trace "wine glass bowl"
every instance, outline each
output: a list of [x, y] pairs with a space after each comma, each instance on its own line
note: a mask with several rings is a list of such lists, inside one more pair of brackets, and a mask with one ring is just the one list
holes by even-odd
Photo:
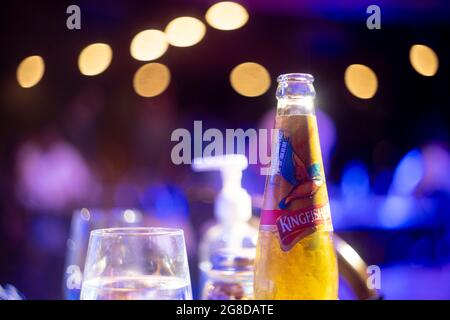
[[135, 228], [115, 228], [95, 230], [91, 232], [84, 271], [84, 278], [80, 299], [85, 300], [183, 300], [192, 299], [191, 285], [183, 230], [172, 228]]

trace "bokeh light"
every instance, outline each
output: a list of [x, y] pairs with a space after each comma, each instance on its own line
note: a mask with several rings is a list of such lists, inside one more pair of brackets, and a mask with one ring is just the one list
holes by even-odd
[[180, 17], [171, 21], [166, 27], [165, 32], [167, 37], [167, 41], [172, 45], [178, 47], [187, 47], [192, 46], [196, 44], [202, 40], [206, 32], [206, 28], [203, 22], [193, 17]]
[[130, 46], [130, 50], [131, 56], [137, 60], [142, 61], [148, 61], [157, 59], [163, 55], [168, 49], [168, 44], [167, 39], [165, 33], [159, 30], [150, 29], [139, 32], [133, 39]]
[[254, 97], [259, 96], [263, 94], [270, 88], [271, 82], [270, 74], [265, 67], [257, 63], [251, 62], [245, 62], [237, 66], [231, 71], [230, 78], [231, 85], [235, 91], [244, 96], [250, 97]]
[[367, 168], [363, 162], [359, 161], [352, 161], [347, 164], [343, 171], [341, 183], [341, 189], [343, 198], [351, 201], [357, 199], [359, 200], [368, 196], [370, 192], [370, 182], [369, 173]]
[[431, 142], [424, 146], [422, 150], [423, 163], [424, 167], [424, 174], [420, 184], [420, 191], [430, 194], [434, 192], [444, 191], [450, 194], [450, 170], [447, 169], [450, 168], [450, 152], [447, 146], [439, 143]]
[[123, 216], [124, 220], [128, 223], [133, 223], [137, 221], [136, 215], [134, 211], [130, 209], [128, 209], [124, 211]]
[[354, 64], [347, 67], [344, 77], [345, 84], [350, 93], [357, 97], [361, 99], [370, 99], [376, 94], [378, 86], [378, 82], [377, 77], [374, 71], [368, 67], [364, 65], [360, 64]]
[[410, 62], [413, 68], [420, 74], [424, 76], [434, 76], [438, 70], [439, 62], [438, 58], [435, 52], [429, 47], [422, 45], [417, 44], [412, 46], [409, 53]]
[[246, 9], [241, 5], [234, 2], [226, 1], [224, 2], [220, 2], [213, 5], [208, 9], [205, 16], [206, 20], [210, 26], [216, 29], [223, 30], [232, 30], [237, 29], [245, 25], [249, 19], [249, 15]]
[[92, 76], [100, 74], [108, 68], [111, 63], [112, 59], [112, 51], [111, 47], [107, 44], [103, 43], [94, 43], [84, 48], [81, 52], [78, 59], [78, 64], [80, 72], [84, 75], [88, 76]]
[[414, 193], [417, 186], [418, 186], [424, 175], [424, 162], [422, 154], [420, 150], [414, 149], [407, 153], [402, 159], [399, 163], [394, 173], [393, 180], [389, 190], [389, 194], [399, 195], [404, 196], [408, 196]]
[[96, 192], [96, 182], [92, 176], [90, 168], [78, 150], [70, 144], [61, 140], [54, 140], [56, 141], [44, 147], [36, 141], [29, 141], [25, 143], [19, 148], [16, 161], [16, 168], [18, 175], [18, 186], [16, 192], [18, 198], [26, 207], [38, 210], [51, 210], [57, 212], [63, 212], [62, 209], [72, 203], [79, 203], [76, 201], [87, 202]]
[[80, 215], [82, 220], [89, 221], [91, 217], [90, 211], [86, 208], [82, 208], [80, 211]]
[[42, 78], [44, 74], [45, 70], [45, 66], [44, 61], [42, 57], [37, 55], [33, 55], [35, 56], [30, 56], [21, 61], [17, 69], [17, 80], [20, 86], [24, 88], [29, 88], [35, 86]]
[[137, 94], [143, 97], [153, 97], [158, 95], [165, 91], [168, 86], [170, 82], [170, 71], [167, 66], [159, 63], [148, 63], [137, 70], [134, 76], [133, 82], [133, 86]]

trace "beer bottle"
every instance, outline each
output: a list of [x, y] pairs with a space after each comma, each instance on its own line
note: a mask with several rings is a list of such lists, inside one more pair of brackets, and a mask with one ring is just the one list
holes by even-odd
[[266, 181], [256, 255], [254, 289], [256, 299], [337, 299], [338, 283], [337, 261], [332, 239], [333, 233], [328, 196], [323, 166], [314, 106], [315, 91], [313, 85], [313, 75], [299, 73], [279, 75], [276, 96], [278, 101], [272, 145], [271, 165]]

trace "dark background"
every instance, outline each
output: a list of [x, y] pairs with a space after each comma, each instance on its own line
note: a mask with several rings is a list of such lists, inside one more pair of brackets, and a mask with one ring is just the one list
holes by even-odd
[[[244, 28], [232, 31], [220, 31], [207, 26], [206, 36], [199, 44], [188, 48], [171, 47], [158, 61], [169, 66], [172, 77], [169, 88], [160, 96], [148, 99], [137, 96], [132, 87], [133, 73], [144, 63], [132, 59], [129, 53], [129, 42], [137, 32], [149, 28], [162, 29], [175, 17], [188, 15], [204, 19], [204, 14], [213, 1], [14, 1], [1, 4], [0, 100], [0, 284], [13, 283], [30, 299], [62, 298], [65, 247], [73, 209], [80, 207], [137, 207], [150, 211], [156, 200], [146, 202], [145, 193], [155, 186], [186, 199], [188, 220], [193, 227], [193, 248], [201, 235], [199, 226], [205, 218], [212, 218], [212, 210], [195, 212], [196, 202], [211, 202], [212, 196], [195, 197], [195, 188], [206, 186], [217, 192], [220, 185], [219, 175], [193, 174], [189, 166], [174, 166], [170, 159], [170, 133], [177, 128], [192, 128], [194, 120], [203, 120], [203, 128], [257, 128], [263, 116], [275, 107], [275, 76], [288, 72], [306, 72], [314, 74], [318, 108], [330, 117], [336, 129], [336, 140], [327, 164], [333, 216], [340, 215], [341, 180], [346, 168], [356, 160], [365, 165], [370, 184], [366, 204], [386, 197], [398, 164], [412, 149], [425, 150], [428, 145], [436, 146], [447, 158], [450, 128], [450, 43], [450, 3], [446, 1], [346, 1], [344, 5], [336, 1], [241, 1], [251, 16]], [[355, 247], [368, 263], [386, 266], [385, 286], [387, 298], [450, 298], [450, 278], [449, 187], [431, 188], [421, 185], [407, 198], [428, 200], [432, 205], [427, 217], [412, 225], [387, 228], [378, 222], [375, 211], [354, 210], [362, 222], [356, 225], [347, 219], [336, 225], [337, 231]], [[89, 189], [59, 205], [31, 201], [20, 187], [20, 170], [19, 152], [25, 144], [32, 143], [45, 150], [61, 140], [76, 149], [89, 169], [92, 185], [72, 186]], [[239, 95], [230, 87], [229, 74], [234, 66], [245, 61], [257, 61], [269, 70], [272, 80], [271, 88], [260, 97], [249, 98]], [[356, 99], [346, 88], [343, 79], [345, 68], [354, 62], [370, 66], [377, 74], [379, 86], [374, 98], [367, 100]], [[113, 64], [97, 77], [85, 77], [78, 72], [77, 57], [82, 48], [93, 42], [107, 42], [113, 49]], [[19, 88], [15, 76], [16, 68], [22, 59], [33, 54], [43, 55], [46, 65], [45, 76], [38, 85], [30, 89]], [[425, 44], [433, 49], [439, 57], [439, 69], [434, 77], [423, 77], [412, 68], [409, 59], [409, 48], [415, 44]], [[71, 4], [79, 4], [82, 14], [82, 30], [66, 29], [66, 7]], [[371, 3], [381, 6], [382, 30], [368, 30], [366, 9]], [[251, 172], [244, 175], [244, 184], [255, 197], [262, 194], [264, 181]], [[450, 168], [442, 163], [444, 181]], [[190, 271], [196, 279], [195, 262]]]

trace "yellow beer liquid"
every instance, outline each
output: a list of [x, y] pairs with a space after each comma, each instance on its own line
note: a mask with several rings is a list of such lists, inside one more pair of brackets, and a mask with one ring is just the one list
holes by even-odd
[[317, 231], [299, 241], [294, 247], [287, 252], [281, 250], [277, 230], [272, 231], [260, 230], [257, 245], [254, 286], [255, 299], [267, 299], [314, 300], [318, 299], [333, 300], [338, 298], [338, 268], [332, 238], [332, 233]]

